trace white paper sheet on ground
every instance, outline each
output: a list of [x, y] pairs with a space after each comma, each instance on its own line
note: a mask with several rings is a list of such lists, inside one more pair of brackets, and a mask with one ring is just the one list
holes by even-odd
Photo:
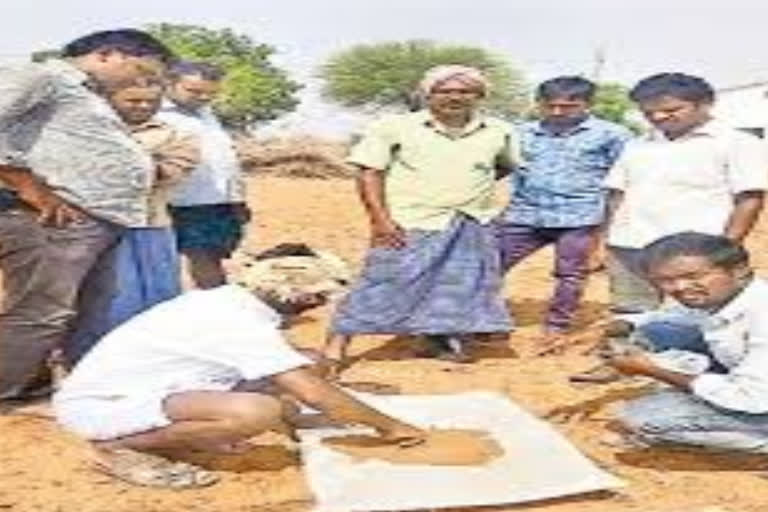
[[322, 438], [335, 435], [366, 432], [366, 429], [320, 429], [299, 431], [300, 445], [308, 482], [316, 500], [316, 512], [385, 511], [520, 503], [623, 486], [622, 481], [596, 467], [560, 434], [546, 423], [534, 417], [500, 394], [488, 392], [469, 392], [460, 394], [445, 395], [380, 396], [358, 393], [354, 394], [378, 409], [422, 427], [459, 428], [486, 430], [504, 449], [505, 454], [481, 466], [451, 466], [401, 465], [373, 459], [358, 461], [321, 444]]

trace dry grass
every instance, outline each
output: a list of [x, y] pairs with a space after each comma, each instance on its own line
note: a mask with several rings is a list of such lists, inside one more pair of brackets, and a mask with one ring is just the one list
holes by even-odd
[[326, 179], [331, 178], [350, 178], [354, 171], [344, 161], [350, 145], [344, 141], [325, 139], [307, 135], [296, 136], [265, 139], [243, 138], [238, 141], [238, 148], [244, 168], [250, 173], [267, 174], [280, 177]]

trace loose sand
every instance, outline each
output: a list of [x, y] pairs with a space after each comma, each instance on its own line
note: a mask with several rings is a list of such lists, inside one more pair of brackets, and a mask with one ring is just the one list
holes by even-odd
[[[567, 382], [566, 375], [590, 366], [593, 361], [574, 350], [562, 356], [536, 359], [527, 356], [551, 291], [551, 252], [541, 251], [508, 276], [506, 292], [520, 328], [502, 346], [482, 349], [478, 363], [462, 366], [439, 361], [412, 358], [408, 341], [383, 337], [363, 337], [352, 346], [352, 353], [361, 359], [343, 374], [347, 382], [378, 382], [402, 393], [450, 393], [487, 388], [504, 394], [531, 411], [542, 415], [560, 405], [577, 414], [570, 421], [556, 425], [577, 447], [603, 467], [626, 480], [629, 486], [618, 493], [598, 493], [515, 507], [455, 509], [451, 512], [506, 512], [528, 510], [547, 512], [694, 512], [709, 506], [728, 512], [765, 512], [768, 508], [768, 481], [756, 477], [756, 470], [768, 470], [768, 458], [733, 455], [705, 455], [656, 449], [620, 452], [599, 443], [617, 401], [642, 392], [627, 383], [601, 387], [574, 387]], [[82, 456], [83, 445], [42, 419], [0, 417], [0, 511], [40, 512], [302, 512], [310, 510], [310, 496], [295, 452], [267, 437], [256, 440], [266, 445], [249, 454], [235, 457], [207, 457], [197, 461], [222, 471], [222, 483], [208, 489], [180, 492], [134, 488], [89, 471]], [[252, 180], [252, 203], [256, 213], [246, 246], [257, 251], [281, 242], [301, 241], [332, 251], [357, 265], [365, 247], [366, 220], [357, 202], [354, 184], [348, 181], [314, 181], [269, 177]], [[291, 337], [302, 347], [319, 347], [328, 318], [328, 307], [308, 315], [291, 328]], [[606, 278], [598, 273], [591, 281], [580, 316], [581, 325], [598, 317], [606, 301]], [[756, 266], [768, 276], [768, 224], [764, 220], [750, 241]]]

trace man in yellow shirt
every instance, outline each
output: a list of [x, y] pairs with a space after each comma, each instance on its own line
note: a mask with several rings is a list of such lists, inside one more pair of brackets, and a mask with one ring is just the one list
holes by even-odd
[[493, 199], [495, 181], [510, 170], [516, 160], [516, 144], [508, 124], [478, 114], [477, 107], [487, 91], [487, 81], [480, 71], [469, 67], [452, 65], [433, 68], [427, 72], [421, 85], [427, 107], [425, 111], [385, 117], [371, 125], [347, 160], [359, 168], [358, 189], [371, 223], [371, 245], [361, 277], [336, 310], [324, 356], [342, 363], [350, 336], [357, 334], [396, 334], [427, 335], [438, 355], [463, 360], [459, 346], [465, 335], [508, 331], [512, 325], [499, 293], [501, 279], [496, 244], [488, 222], [500, 212]]

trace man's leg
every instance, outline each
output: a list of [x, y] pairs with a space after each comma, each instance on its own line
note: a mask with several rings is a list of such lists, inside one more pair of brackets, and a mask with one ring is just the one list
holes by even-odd
[[0, 268], [3, 272], [5, 292], [4, 311], [0, 316], [0, 400], [22, 398], [43, 366], [52, 349], [61, 345], [75, 315], [78, 293], [84, 278], [102, 252], [116, 241], [118, 229], [91, 219], [61, 229], [41, 226], [37, 221], [34, 213], [26, 210], [8, 210], [0, 213]]
[[642, 274], [642, 269], [640, 264], [641, 250], [615, 247], [608, 247], [608, 266], [611, 301], [611, 310], [618, 313], [639, 313], [652, 310], [659, 306], [661, 299], [659, 292], [654, 288]]
[[562, 332], [570, 326], [580, 301], [588, 273], [588, 260], [594, 237], [594, 227], [589, 227], [578, 228], [561, 230], [555, 245], [555, 270], [554, 274], [556, 279], [555, 292], [551, 302], [546, 323], [547, 330], [551, 332]]
[[530, 255], [551, 242], [550, 238], [544, 235], [542, 230], [534, 227], [514, 224], [497, 223], [492, 226], [498, 243], [502, 273], [506, 273], [511, 268]]
[[272, 396], [249, 392], [190, 391], [171, 395], [164, 401], [163, 410], [172, 424], [146, 432], [127, 436], [114, 440], [94, 443], [97, 448], [107, 451], [122, 448], [145, 452], [186, 449], [216, 452], [227, 451], [229, 447], [267, 430], [284, 430], [282, 423], [284, 409], [280, 400]]
[[651, 444], [671, 443], [692, 445], [715, 450], [741, 451], [755, 453], [768, 453], [768, 414], [750, 414], [726, 411], [712, 406], [691, 394], [678, 391], [663, 391], [628, 402], [620, 412], [619, 417], [622, 425], [634, 438], [642, 443]]

